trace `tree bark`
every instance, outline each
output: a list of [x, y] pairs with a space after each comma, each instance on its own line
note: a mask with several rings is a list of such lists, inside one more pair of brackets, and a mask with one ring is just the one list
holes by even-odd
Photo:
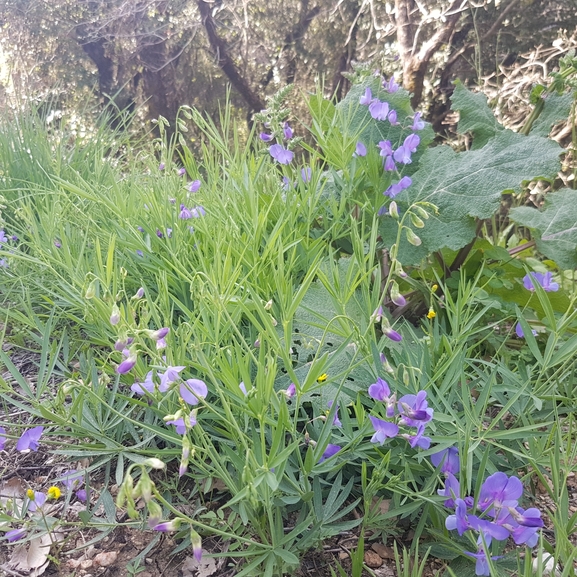
[[197, 4], [201, 15], [202, 22], [206, 30], [210, 44], [217, 58], [218, 64], [230, 81], [233, 86], [240, 94], [243, 97], [249, 108], [249, 113], [259, 111], [267, 107], [265, 102], [249, 85], [247, 81], [240, 73], [229, 53], [228, 43], [218, 35], [215, 21], [212, 15], [211, 6], [203, 0], [197, 0]]

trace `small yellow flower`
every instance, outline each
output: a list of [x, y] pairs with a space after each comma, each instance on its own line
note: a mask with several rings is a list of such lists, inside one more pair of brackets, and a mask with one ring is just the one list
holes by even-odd
[[52, 499], [56, 500], [60, 498], [61, 494], [61, 490], [56, 486], [52, 486], [48, 489], [47, 494], [48, 499]]
[[323, 373], [317, 378], [317, 382], [320, 383], [324, 382], [327, 380], [328, 376], [326, 373]]
[[431, 290], [432, 292], [436, 292], [438, 288], [438, 286], [439, 285], [436, 284], [432, 285]]
[[26, 492], [27, 497], [31, 500], [34, 500], [35, 497], [35, 493], [32, 489], [28, 489]]
[[428, 319], [432, 319], [436, 317], [436, 313], [431, 307], [428, 312], [427, 317]]

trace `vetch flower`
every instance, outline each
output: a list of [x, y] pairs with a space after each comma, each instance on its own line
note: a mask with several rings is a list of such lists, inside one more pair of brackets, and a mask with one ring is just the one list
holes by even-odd
[[272, 157], [279, 163], [284, 165], [288, 165], [292, 160], [294, 156], [294, 152], [284, 148], [281, 144], [274, 144], [269, 148], [269, 152]]
[[[515, 331], [516, 335], [520, 338], [525, 338], [524, 332], [520, 323], [521, 322], [517, 322], [515, 326]], [[537, 333], [538, 332], [534, 329], [530, 330], [535, 337]]]
[[393, 154], [393, 159], [397, 162], [404, 164], [412, 164], [411, 155], [411, 151], [407, 147], [403, 145], [396, 149]]
[[186, 173], [186, 169], [183, 167], [177, 171], [177, 175], [181, 177], [185, 175]]
[[[337, 404], [337, 408], [334, 416], [332, 426], [343, 427], [338, 415], [339, 407]], [[333, 401], [331, 400], [332, 401], [328, 401], [328, 407], [330, 410], [333, 404]]]
[[[187, 428], [183, 417], [173, 420], [165, 421], [169, 425], [174, 425], [176, 429], [177, 434], [184, 435]], [[189, 417], [189, 422], [190, 428], [194, 427], [197, 423], [196, 416], [192, 411]]]
[[[476, 559], [476, 567], [475, 569], [476, 575], [490, 577], [490, 568], [489, 563], [487, 559], [487, 555], [482, 546], [480, 546], [478, 552], [474, 553], [466, 551], [464, 553], [467, 555]], [[496, 560], [500, 559], [503, 556], [492, 556], [491, 559]]]
[[239, 385], [239, 387], [241, 391], [244, 395], [246, 397], [248, 394], [246, 387], [243, 381]]
[[131, 390], [138, 395], [142, 396], [146, 394], [147, 392], [151, 394], [154, 392], [155, 385], [153, 381], [153, 371], [149, 371], [146, 376], [145, 380], [141, 384], [140, 382], [136, 382], [131, 386]]
[[293, 131], [288, 122], [285, 122], [283, 128], [283, 132], [285, 139], [290, 140], [293, 136]]
[[368, 86], [365, 90], [364, 94], [360, 97], [359, 102], [362, 105], [367, 105], [367, 106], [371, 103], [373, 99], [372, 95], [371, 90]]
[[127, 358], [119, 364], [116, 370], [117, 374], [124, 374], [129, 373], [136, 364], [137, 360], [137, 355], [135, 351], [128, 352]]
[[76, 490], [76, 495], [77, 499], [83, 503], [84, 503], [87, 501], [88, 497], [87, 491], [85, 489], [81, 489], [77, 491]]
[[363, 142], [359, 141], [358, 141], [356, 145], [355, 151], [355, 155], [359, 157], [363, 157], [367, 155], [367, 151], [366, 147]]
[[428, 407], [428, 404], [426, 398], [428, 392], [421, 390], [416, 395], [408, 394], [400, 398], [398, 402], [398, 409], [401, 415], [401, 422], [406, 425], [412, 427], [419, 427], [420, 424], [429, 422], [433, 417], [433, 409]]
[[384, 170], [388, 172], [392, 172], [392, 171], [396, 170], [396, 165], [393, 157], [391, 156], [386, 156], [384, 162]]
[[145, 291], [143, 287], [140, 287], [132, 298], [133, 299], [141, 299], [144, 297]]
[[44, 427], [42, 426], [38, 426], [31, 429], [26, 430], [19, 439], [17, 443], [16, 449], [20, 452], [37, 451], [39, 446], [38, 442], [40, 438], [43, 433]]
[[388, 81], [385, 79], [382, 84], [384, 89], [388, 92], [390, 93], [394, 93], [398, 91], [399, 90], [399, 86], [395, 81], [394, 76], [391, 76], [391, 77]]
[[[444, 488], [436, 491], [439, 495], [448, 498], [444, 502], [444, 506], [450, 508], [455, 508], [456, 505], [455, 500], [460, 497], [460, 484], [456, 477], [451, 472], [446, 473]], [[467, 508], [471, 508], [474, 503], [474, 499], [471, 497], [464, 497], [464, 501]]]
[[173, 519], [175, 520], [160, 523], [154, 526], [152, 529], [161, 532], [169, 532], [176, 531], [179, 529], [181, 522], [180, 518]]
[[417, 433], [414, 435], [405, 434], [401, 435], [410, 443], [411, 448], [419, 447], [423, 449], [429, 449], [431, 442], [430, 437], [424, 436], [425, 426], [424, 422], [417, 426]]
[[201, 185], [201, 181], [197, 179], [197, 180], [192, 181], [188, 186], [188, 191], [191, 193], [195, 193], [199, 190]]
[[463, 499], [457, 498], [455, 501], [455, 514], [448, 516], [445, 521], [445, 525], [448, 530], [457, 530], [459, 536], [463, 536], [464, 532], [470, 528], [467, 513], [467, 507], [465, 502]]
[[411, 130], [416, 131], [421, 130], [425, 128], [425, 122], [421, 120], [421, 114], [420, 112], [416, 112], [414, 116], [413, 123], [411, 127]]
[[336, 454], [341, 450], [341, 446], [334, 444], [328, 444], [327, 447], [322, 455], [319, 460], [319, 464], [326, 460], [330, 458]]
[[397, 332], [390, 327], [384, 327], [383, 329], [383, 333], [386, 337], [395, 342], [401, 342], [402, 340], [402, 336]]
[[378, 418], [373, 416], [369, 416], [375, 430], [370, 442], [375, 443], [383, 444], [387, 438], [393, 438], [397, 436], [399, 432], [399, 427], [395, 424]]
[[379, 141], [378, 146], [380, 149], [380, 156], [385, 157], [390, 156], [393, 154], [393, 150], [391, 142], [389, 140]]
[[374, 99], [369, 106], [369, 111], [373, 119], [382, 121], [386, 120], [389, 112], [389, 106], [388, 102], [382, 102], [378, 99]]
[[0, 427], [0, 451], [4, 450], [5, 445], [6, 441], [6, 430], [4, 427]]
[[109, 320], [111, 325], [117, 325], [120, 321], [121, 317], [119, 307], [115, 304], [114, 303], [112, 310], [111, 315]]
[[259, 137], [262, 141], [267, 142], [268, 142], [272, 141], [273, 137], [272, 135], [262, 132], [259, 135]]
[[0, 244], [9, 242], [8, 241], [8, 237], [6, 235], [4, 230], [0, 230]]
[[199, 218], [206, 215], [206, 211], [203, 206], [198, 206], [191, 209], [191, 213], [193, 218]]
[[389, 386], [387, 382], [382, 378], [378, 377], [376, 383], [369, 386], [368, 391], [369, 396], [373, 399], [379, 401], [384, 402], [388, 402], [391, 397], [391, 391]]
[[535, 289], [534, 282], [537, 281], [546, 292], [555, 292], [559, 290], [559, 284], [552, 281], [553, 274], [550, 271], [544, 274], [536, 272], [531, 272], [523, 278], [523, 282], [524, 286], [527, 290], [534, 291]]
[[301, 177], [303, 181], [303, 182], [307, 183], [311, 181], [312, 175], [312, 170], [309, 166], [305, 168], [301, 169]]
[[458, 473], [460, 469], [460, 461], [457, 447], [450, 447], [431, 455], [430, 458], [432, 463], [435, 467], [439, 467], [441, 465], [440, 471], [443, 473], [452, 474]]
[[68, 470], [63, 474], [62, 479], [62, 483], [67, 490], [71, 491], [79, 489], [84, 483], [84, 476], [82, 471], [72, 470]]
[[165, 163], [163, 162], [162, 161], [159, 165], [158, 170], [161, 171], [165, 169]]
[[188, 404], [193, 406], [199, 403], [199, 399], [204, 399], [208, 393], [207, 385], [201, 380], [197, 379], [188, 379], [180, 385], [179, 391], [182, 398]]
[[21, 539], [25, 537], [26, 535], [26, 530], [24, 529], [14, 529], [5, 533], [5, 537], [8, 542], [12, 543]]
[[523, 492], [523, 486], [521, 482], [517, 477], [513, 476], [509, 478], [505, 473], [497, 472], [487, 478], [481, 487], [478, 502], [478, 508], [483, 511], [487, 511], [488, 515], [496, 516], [501, 508], [516, 507]]
[[184, 204], [180, 204], [180, 209], [179, 218], [185, 220], [190, 219], [192, 218], [192, 214], [190, 210]]
[[152, 331], [154, 330], [148, 330], [146, 331], [146, 335], [150, 338], [156, 341], [161, 340], [159, 339], [165, 338], [170, 331], [170, 327], [162, 327], [162, 328]]
[[168, 366], [164, 373], [159, 373], [160, 380], [159, 391], [165, 393], [171, 384], [177, 379], [179, 378], [179, 373], [186, 368], [184, 366]]
[[291, 383], [287, 388], [285, 394], [288, 399], [290, 399], [294, 397], [296, 393], [296, 387], [295, 383]]
[[405, 139], [403, 145], [406, 149], [408, 149], [411, 153], [415, 153], [417, 150], [418, 146], [420, 142], [420, 137], [416, 134], [412, 133], [414, 134], [409, 134]]
[[54, 242], [54, 246], [59, 249], [61, 248], [61, 242], [57, 239], [55, 239]]
[[397, 120], [397, 113], [395, 110], [391, 110], [388, 115], [387, 118], [389, 122], [392, 126], [396, 126], [400, 124]]
[[412, 179], [408, 176], [403, 176], [398, 183], [402, 190], [403, 190], [409, 187], [412, 183]]
[[28, 505], [28, 511], [33, 512], [41, 508], [45, 504], [47, 497], [44, 493], [40, 492], [36, 492], [30, 489], [27, 491], [27, 495], [31, 502]]

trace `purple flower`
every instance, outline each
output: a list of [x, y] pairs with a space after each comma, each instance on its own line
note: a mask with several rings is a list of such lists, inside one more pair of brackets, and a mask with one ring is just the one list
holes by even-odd
[[184, 401], [193, 406], [198, 404], [200, 398], [204, 399], [208, 393], [207, 385], [201, 380], [197, 379], [189, 379], [180, 385], [179, 392], [180, 390], [180, 395]]
[[[183, 417], [180, 417], [179, 419], [167, 421], [166, 424], [175, 426], [177, 434], [184, 435], [186, 432], [186, 425]], [[190, 426], [191, 428], [195, 426], [197, 422], [196, 417], [193, 413], [191, 413], [189, 419]]]
[[[515, 330], [516, 334], [519, 338], [525, 338], [525, 336], [521, 325], [518, 321], [515, 326]], [[534, 329], [530, 330], [535, 337], [537, 333], [538, 332]]]
[[23, 538], [26, 534], [26, 530], [24, 529], [15, 529], [7, 532], [4, 535], [7, 541], [10, 543], [17, 541]]
[[288, 122], [286, 122], [284, 123], [283, 132], [285, 139], [289, 140], [290, 139], [293, 137], [293, 131]]
[[368, 105], [372, 102], [373, 98], [372, 95], [371, 90], [368, 86], [363, 94], [364, 95], [360, 97], [359, 102], [362, 105]]
[[63, 474], [62, 479], [62, 483], [68, 491], [73, 491], [79, 489], [83, 485], [84, 481], [84, 475], [82, 471], [72, 470], [68, 470]]
[[158, 373], [161, 380], [159, 387], [159, 391], [163, 393], [167, 391], [169, 387], [175, 380], [179, 378], [179, 374], [186, 366], [168, 366], [164, 373]]
[[427, 392], [421, 389], [416, 395], [408, 394], [400, 398], [398, 402], [398, 408], [401, 415], [401, 422], [406, 425], [412, 427], [417, 427], [422, 423], [426, 423], [433, 419], [433, 408], [428, 408], [428, 404], [426, 400]]
[[182, 205], [181, 203], [180, 208], [179, 218], [185, 220], [192, 218], [192, 214], [190, 210], [183, 204]]
[[30, 499], [30, 503], [28, 505], [28, 511], [33, 512], [37, 510], [42, 507], [46, 503], [47, 495], [41, 492], [34, 492], [34, 497]]
[[509, 507], [509, 513], [516, 523], [523, 527], [534, 528], [540, 528], [544, 526], [544, 522], [541, 518], [541, 512], [535, 508], [530, 508], [524, 511], [520, 506], [515, 508]]
[[[487, 559], [487, 555], [482, 546], [480, 546], [478, 552], [476, 553], [465, 551], [465, 554], [476, 559], [476, 566], [475, 571], [477, 576], [490, 576], [490, 569], [489, 564]], [[491, 559], [494, 560], [500, 559], [503, 556], [492, 556]]]
[[395, 161], [406, 165], [412, 163], [410, 150], [405, 146], [401, 146], [395, 150], [393, 154], [393, 157]]
[[462, 536], [466, 530], [470, 529], [467, 513], [467, 505], [463, 499], [457, 498], [455, 501], [456, 508], [455, 509], [455, 514], [448, 516], [445, 521], [445, 525], [448, 530], [457, 530], [459, 536]]
[[420, 137], [416, 134], [409, 134], [405, 139], [403, 143], [403, 147], [407, 149], [412, 153], [416, 153], [419, 143], [420, 145]]
[[419, 119], [421, 118], [421, 112], [416, 112], [414, 116], [413, 123], [411, 127], [411, 130], [416, 131], [421, 130], [425, 128], [425, 122]]
[[392, 156], [386, 156], [384, 162], [384, 170], [388, 172], [392, 172], [392, 171], [396, 170], [396, 165], [394, 160]]
[[400, 179], [399, 183], [398, 183], [402, 190], [403, 190], [409, 187], [412, 183], [412, 179], [408, 176], [405, 176]]
[[286, 391], [286, 395], [288, 399], [290, 399], [294, 397], [296, 393], [296, 387], [295, 383], [291, 383], [288, 387]]
[[0, 427], [0, 451], [4, 450], [5, 445], [6, 441], [6, 430], [4, 427]]
[[136, 254], [141, 257], [143, 257], [143, 251], [141, 250], [136, 250]]
[[284, 191], [288, 191], [291, 187], [292, 185], [290, 180], [287, 176], [283, 176], [282, 180], [283, 184], [282, 183], [282, 188]]
[[37, 451], [39, 446], [38, 442], [40, 438], [43, 433], [43, 426], [38, 426], [31, 429], [26, 430], [19, 439], [17, 443], [16, 449], [21, 452], [26, 451]]
[[206, 215], [206, 211], [203, 206], [198, 206], [191, 209], [191, 214], [193, 218], [201, 218], [201, 217]]
[[84, 489], [78, 489], [80, 490], [76, 491], [76, 495], [77, 499], [83, 503], [84, 503], [87, 501], [88, 497], [87, 491]]
[[178, 520], [174, 520], [172, 521], [160, 523], [154, 526], [153, 529], [154, 530], [161, 532], [169, 532], [178, 530], [180, 524], [181, 523], [176, 521]]
[[392, 183], [383, 193], [383, 195], [387, 196], [392, 199], [394, 199], [402, 190], [400, 183]]
[[164, 235], [163, 234], [161, 230], [159, 229], [157, 229], [156, 232], [157, 237], [159, 238], [163, 238]]
[[442, 473], [453, 474], [459, 473], [460, 468], [460, 461], [457, 447], [450, 447], [431, 455], [430, 457], [432, 464], [436, 467], [442, 466], [440, 470]]
[[391, 391], [389, 386], [387, 382], [383, 379], [379, 377], [375, 383], [369, 386], [368, 391], [369, 396], [373, 399], [378, 401], [385, 402], [389, 401], [391, 396]]
[[414, 435], [410, 435], [406, 434], [402, 435], [409, 443], [412, 448], [419, 447], [423, 449], [429, 449], [431, 442], [430, 437], [424, 436], [425, 426], [424, 422], [417, 427], [417, 433]]
[[170, 327], [163, 327], [154, 331], [150, 330], [146, 331], [147, 336], [152, 339], [156, 341], [165, 338], [170, 331]]
[[367, 151], [366, 147], [363, 142], [359, 141], [356, 143], [355, 155], [359, 157], [363, 157], [367, 155]]
[[60, 247], [61, 249], [61, 242], [57, 239], [55, 239], [54, 242], [54, 246], [59, 249]]
[[135, 299], [141, 299], [144, 297], [145, 293], [145, 289], [142, 287], [140, 287], [132, 298]]
[[387, 438], [393, 438], [397, 436], [399, 431], [399, 428], [396, 424], [388, 422], [373, 416], [369, 416], [375, 430], [370, 442], [375, 443], [383, 444]]
[[553, 276], [551, 272], [548, 272], [544, 274], [536, 272], [531, 272], [523, 278], [523, 282], [524, 286], [527, 290], [533, 291], [535, 290], [534, 281], [537, 281], [546, 292], [554, 292], [559, 290], [559, 284], [555, 282], [551, 282]]
[[241, 391], [244, 395], [246, 397], [248, 394], [246, 387], [243, 381], [239, 385], [239, 387]]
[[401, 342], [402, 340], [402, 336], [397, 332], [391, 328], [390, 327], [386, 327], [383, 329], [383, 333], [386, 337], [395, 342]]
[[142, 396], [146, 394], [147, 392], [151, 394], [154, 392], [155, 385], [153, 379], [153, 371], [149, 371], [146, 376], [144, 382], [140, 383], [141, 382], [136, 382], [131, 386], [131, 390], [138, 395]]
[[272, 141], [273, 137], [273, 136], [263, 132], [262, 131], [259, 135], [259, 137], [262, 141], [267, 142], [268, 142]]
[[513, 476], [509, 478], [505, 473], [497, 472], [487, 478], [481, 487], [478, 502], [478, 509], [485, 511], [492, 507], [496, 508], [489, 511], [487, 515], [496, 516], [501, 508], [514, 507], [518, 506], [518, 500], [521, 496], [523, 492], [523, 486], [521, 482], [517, 477]]
[[186, 173], [186, 169], [183, 167], [177, 171], [177, 175], [181, 177], [185, 175]]
[[[337, 404], [337, 408], [334, 416], [332, 426], [342, 427], [342, 424], [338, 416], [339, 407]], [[333, 401], [328, 401], [328, 407], [330, 410], [333, 404]]]
[[[439, 495], [448, 498], [444, 502], [444, 507], [453, 508], [456, 506], [455, 500], [459, 498], [460, 494], [460, 484], [456, 477], [449, 471], [446, 475], [444, 488], [436, 491]], [[472, 507], [474, 500], [470, 497], [466, 497], [464, 500], [466, 507]]]
[[165, 163], [163, 162], [162, 161], [159, 165], [158, 170], [161, 171], [165, 169]]
[[199, 190], [201, 185], [201, 181], [199, 180], [193, 180], [188, 186], [188, 191], [191, 193], [195, 193]]
[[301, 169], [301, 176], [302, 180], [306, 183], [311, 181], [312, 175], [312, 170], [309, 166], [305, 168]]
[[135, 366], [137, 361], [137, 357], [136, 352], [128, 352], [128, 355], [125, 355], [127, 358], [119, 364], [116, 370], [117, 374], [125, 374], [129, 372]]
[[0, 244], [9, 242], [8, 241], [8, 239], [6, 235], [4, 230], [0, 230]]
[[369, 106], [369, 111], [373, 119], [382, 121], [386, 120], [389, 112], [389, 106], [388, 102], [382, 102], [378, 99], [374, 99]]
[[278, 162], [284, 165], [288, 165], [292, 160], [294, 156], [293, 152], [285, 148], [279, 144], [274, 144], [269, 148], [269, 152], [272, 157]]
[[379, 148], [381, 149], [379, 154], [383, 157], [391, 156], [393, 153], [393, 149], [390, 141], [388, 140], [383, 140], [385, 141], [380, 141], [378, 144]]
[[328, 444], [326, 449], [319, 460], [319, 464], [333, 456], [341, 450], [341, 446], [333, 444]]
[[391, 76], [391, 77], [388, 81], [384, 80], [383, 83], [383, 87], [386, 91], [390, 93], [394, 93], [398, 91], [399, 87], [399, 86], [395, 81], [394, 76]]
[[0, 260], [0, 268], [9, 268], [9, 264], [7, 260], [8, 259], [3, 258], [1, 259]]
[[395, 110], [391, 110], [388, 115], [387, 118], [389, 122], [392, 126], [396, 126], [400, 124], [397, 120], [397, 113]]

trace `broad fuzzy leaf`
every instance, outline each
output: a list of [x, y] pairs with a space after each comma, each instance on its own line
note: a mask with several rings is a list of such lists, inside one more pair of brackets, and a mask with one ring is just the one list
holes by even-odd
[[573, 101], [573, 94], [571, 93], [560, 95], [553, 93], [546, 96], [543, 110], [531, 129], [531, 134], [543, 136], [547, 136], [550, 132], [553, 126], [562, 121], [567, 120], [570, 114]]
[[458, 126], [458, 133], [463, 134], [469, 132], [473, 134], [473, 150], [481, 148], [493, 137], [505, 128], [496, 120], [493, 112], [487, 103], [487, 97], [482, 93], [475, 93], [466, 89], [460, 81], [457, 80], [454, 92], [451, 99], [453, 109], [459, 111], [460, 115]]
[[[412, 186], [397, 197], [402, 211], [406, 211], [408, 206], [417, 201], [428, 201], [437, 206], [440, 212], [428, 220], [424, 228], [415, 231], [423, 241], [420, 247], [407, 246], [406, 242], [402, 243], [399, 257], [402, 263], [415, 264], [428, 254], [446, 247], [456, 251], [475, 238], [476, 219], [487, 219], [498, 211], [503, 191], [515, 191], [523, 181], [535, 178], [551, 177], [555, 175], [559, 167], [560, 146], [553, 141], [535, 135], [525, 136], [506, 130], [499, 132], [481, 149], [457, 153], [447, 146], [428, 149], [421, 158], [418, 171], [414, 174]], [[385, 242], [389, 247], [396, 239], [396, 227], [386, 218], [380, 229]]]
[[546, 195], [544, 210], [539, 210], [527, 207], [520, 207], [511, 210], [510, 215], [512, 220], [518, 224], [528, 227], [536, 234], [536, 241], [539, 251], [556, 262], [562, 267], [568, 269], [573, 269], [577, 267], [577, 191], [568, 188]]

